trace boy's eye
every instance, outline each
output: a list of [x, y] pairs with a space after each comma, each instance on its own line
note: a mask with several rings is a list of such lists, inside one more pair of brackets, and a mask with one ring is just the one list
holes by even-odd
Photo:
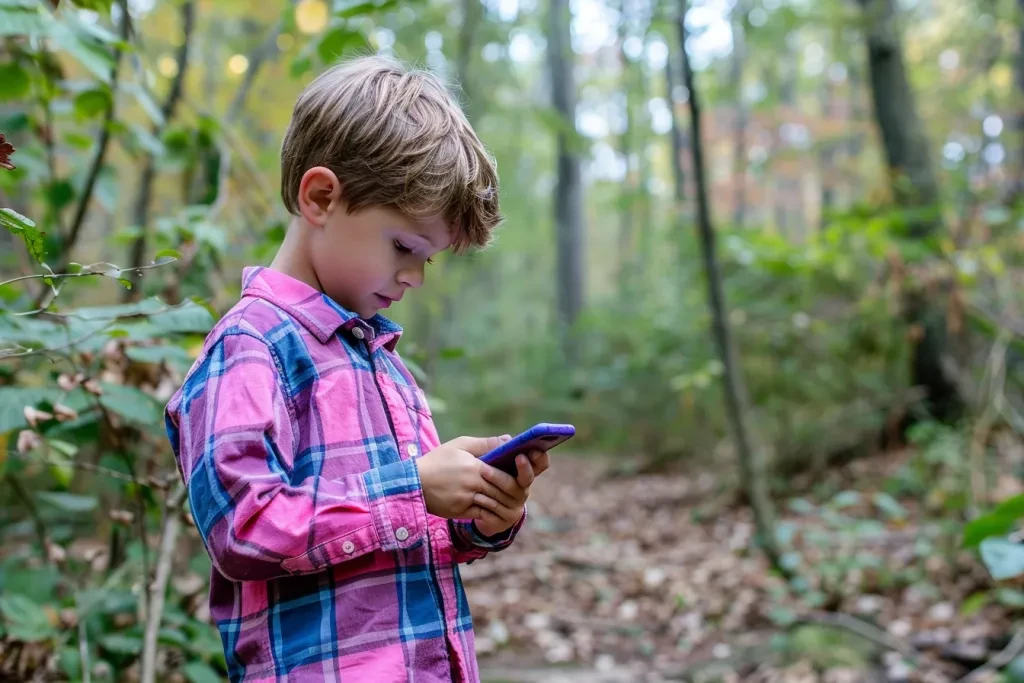
[[[396, 240], [394, 243], [394, 248], [401, 253], [411, 253], [412, 249], [409, 248], [400, 242]], [[429, 257], [426, 261], [427, 264], [433, 264], [433, 259]]]

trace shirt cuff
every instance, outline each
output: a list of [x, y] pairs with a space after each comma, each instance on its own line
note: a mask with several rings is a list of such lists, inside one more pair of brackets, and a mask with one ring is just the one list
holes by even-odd
[[363, 475], [375, 528], [382, 551], [390, 551], [413, 548], [424, 540], [427, 528], [427, 513], [417, 466], [413, 459], [401, 461], [370, 470]]

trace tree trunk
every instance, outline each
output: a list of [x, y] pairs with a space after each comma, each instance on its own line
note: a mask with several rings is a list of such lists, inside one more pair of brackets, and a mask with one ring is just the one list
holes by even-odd
[[747, 155], [745, 138], [748, 114], [743, 97], [743, 78], [745, 54], [745, 37], [744, 33], [745, 13], [745, 4], [743, 0], [738, 0], [732, 11], [733, 43], [733, 50], [730, 68], [730, 84], [734, 99], [734, 137], [733, 180], [734, 199], [732, 221], [735, 228], [742, 228], [745, 220], [746, 206], [746, 189]]
[[633, 233], [633, 218], [636, 187], [634, 172], [632, 138], [634, 122], [632, 115], [632, 66], [623, 48], [628, 32], [628, 0], [620, 2], [619, 57], [622, 74], [621, 86], [625, 97], [625, 126], [619, 140], [620, 152], [623, 156], [626, 164], [626, 174], [620, 186], [619, 227], [618, 245], [619, 253], [619, 292], [624, 301], [628, 298], [633, 271], [634, 259], [632, 247]]
[[775, 533], [774, 512], [763, 469], [763, 455], [747, 423], [747, 401], [740, 363], [731, 336], [716, 252], [715, 233], [712, 227], [703, 156], [699, 95], [695, 87], [693, 72], [686, 51], [687, 30], [684, 24], [689, 0], [680, 0], [678, 22], [679, 39], [682, 56], [684, 82], [689, 91], [689, 102], [691, 125], [691, 149], [696, 190], [697, 210], [697, 221], [716, 345], [724, 370], [726, 408], [736, 446], [744, 486], [752, 508], [759, 541], [772, 565], [781, 573], [788, 576], [791, 572], [783, 565], [781, 552]]
[[1017, 88], [1017, 102], [1018, 112], [1015, 119], [1015, 130], [1017, 138], [1015, 142], [1017, 159], [1015, 160], [1014, 177], [1012, 181], [1010, 195], [1011, 201], [1016, 201], [1024, 191], [1024, 0], [1018, 0], [1018, 6], [1017, 19], [1019, 23], [1017, 52], [1014, 58], [1015, 79]]
[[[938, 183], [932, 167], [927, 142], [904, 65], [901, 36], [897, 28], [893, 0], [859, 0], [865, 11], [868, 66], [875, 120], [881, 135], [898, 205], [907, 212], [906, 232], [909, 237], [926, 240], [934, 237], [943, 230], [940, 212]], [[912, 359], [912, 382], [925, 390], [925, 409], [938, 420], [954, 421], [962, 414], [964, 405], [948, 366], [951, 359], [943, 304], [935, 292], [915, 292], [907, 297], [906, 318], [919, 332]]]
[[[570, 16], [568, 0], [552, 0], [548, 20], [548, 54], [554, 107], [561, 117], [567, 130], [558, 131], [557, 140], [557, 185], [554, 201], [554, 215], [557, 233], [557, 259], [558, 309], [560, 321], [566, 332], [574, 325], [583, 306], [584, 286], [583, 241], [584, 237], [581, 170], [575, 124], [576, 97], [570, 36]], [[571, 345], [566, 337], [567, 358], [572, 359]]]
[[[681, 129], [675, 109], [675, 104], [672, 93], [679, 79], [674, 72], [671, 49], [666, 64], [665, 73], [668, 104], [672, 114], [671, 121], [672, 162], [674, 195], [680, 217], [685, 206], [686, 192], [685, 172], [683, 166], [683, 156], [685, 152], [686, 144], [685, 135]], [[686, 60], [684, 54], [681, 60]]]
[[[142, 169], [132, 215], [132, 223], [141, 231], [132, 246], [130, 257], [130, 267], [137, 268], [142, 267], [148, 245], [149, 229], [149, 218], [153, 186], [156, 176], [156, 160], [153, 154], [147, 154]], [[159, 138], [164, 127], [170, 123], [184, 90], [185, 77], [189, 66], [189, 51], [195, 16], [195, 4], [190, 0], [181, 6], [183, 38], [176, 57], [177, 69], [166, 98], [161, 108], [164, 123], [154, 124], [152, 132], [154, 137]], [[139, 286], [123, 292], [122, 298], [126, 301], [140, 298], [142, 293], [141, 282], [141, 274], [135, 272], [133, 276]]]

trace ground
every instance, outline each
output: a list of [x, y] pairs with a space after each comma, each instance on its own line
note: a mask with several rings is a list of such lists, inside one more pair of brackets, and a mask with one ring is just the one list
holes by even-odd
[[[753, 543], [753, 523], [748, 510], [716, 485], [722, 476], [683, 474], [613, 477], [605, 460], [558, 454], [553, 469], [535, 484], [529, 503], [529, 523], [513, 547], [462, 569], [473, 612], [484, 683], [587, 681], [592, 682], [687, 680], [828, 682], [883, 681], [955, 681], [983, 664], [1007, 644], [1013, 611], [996, 599], [991, 580], [973, 552], [960, 547], [960, 522], [947, 523], [930, 511], [935, 501], [884, 493], [921, 464], [911, 452], [879, 455], [836, 471], [803, 496], [779, 501], [779, 525], [800, 578], [790, 585], [771, 570]], [[1013, 604], [1016, 589], [1001, 587], [1003, 602]], [[996, 680], [993, 674], [978, 672], [973, 681]]]

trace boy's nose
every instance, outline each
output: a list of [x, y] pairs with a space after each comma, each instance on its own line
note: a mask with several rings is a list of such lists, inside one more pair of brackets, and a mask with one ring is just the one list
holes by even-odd
[[421, 268], [410, 268], [402, 269], [398, 274], [398, 282], [408, 287], [417, 288], [423, 285], [424, 279], [424, 268], [420, 267]]

